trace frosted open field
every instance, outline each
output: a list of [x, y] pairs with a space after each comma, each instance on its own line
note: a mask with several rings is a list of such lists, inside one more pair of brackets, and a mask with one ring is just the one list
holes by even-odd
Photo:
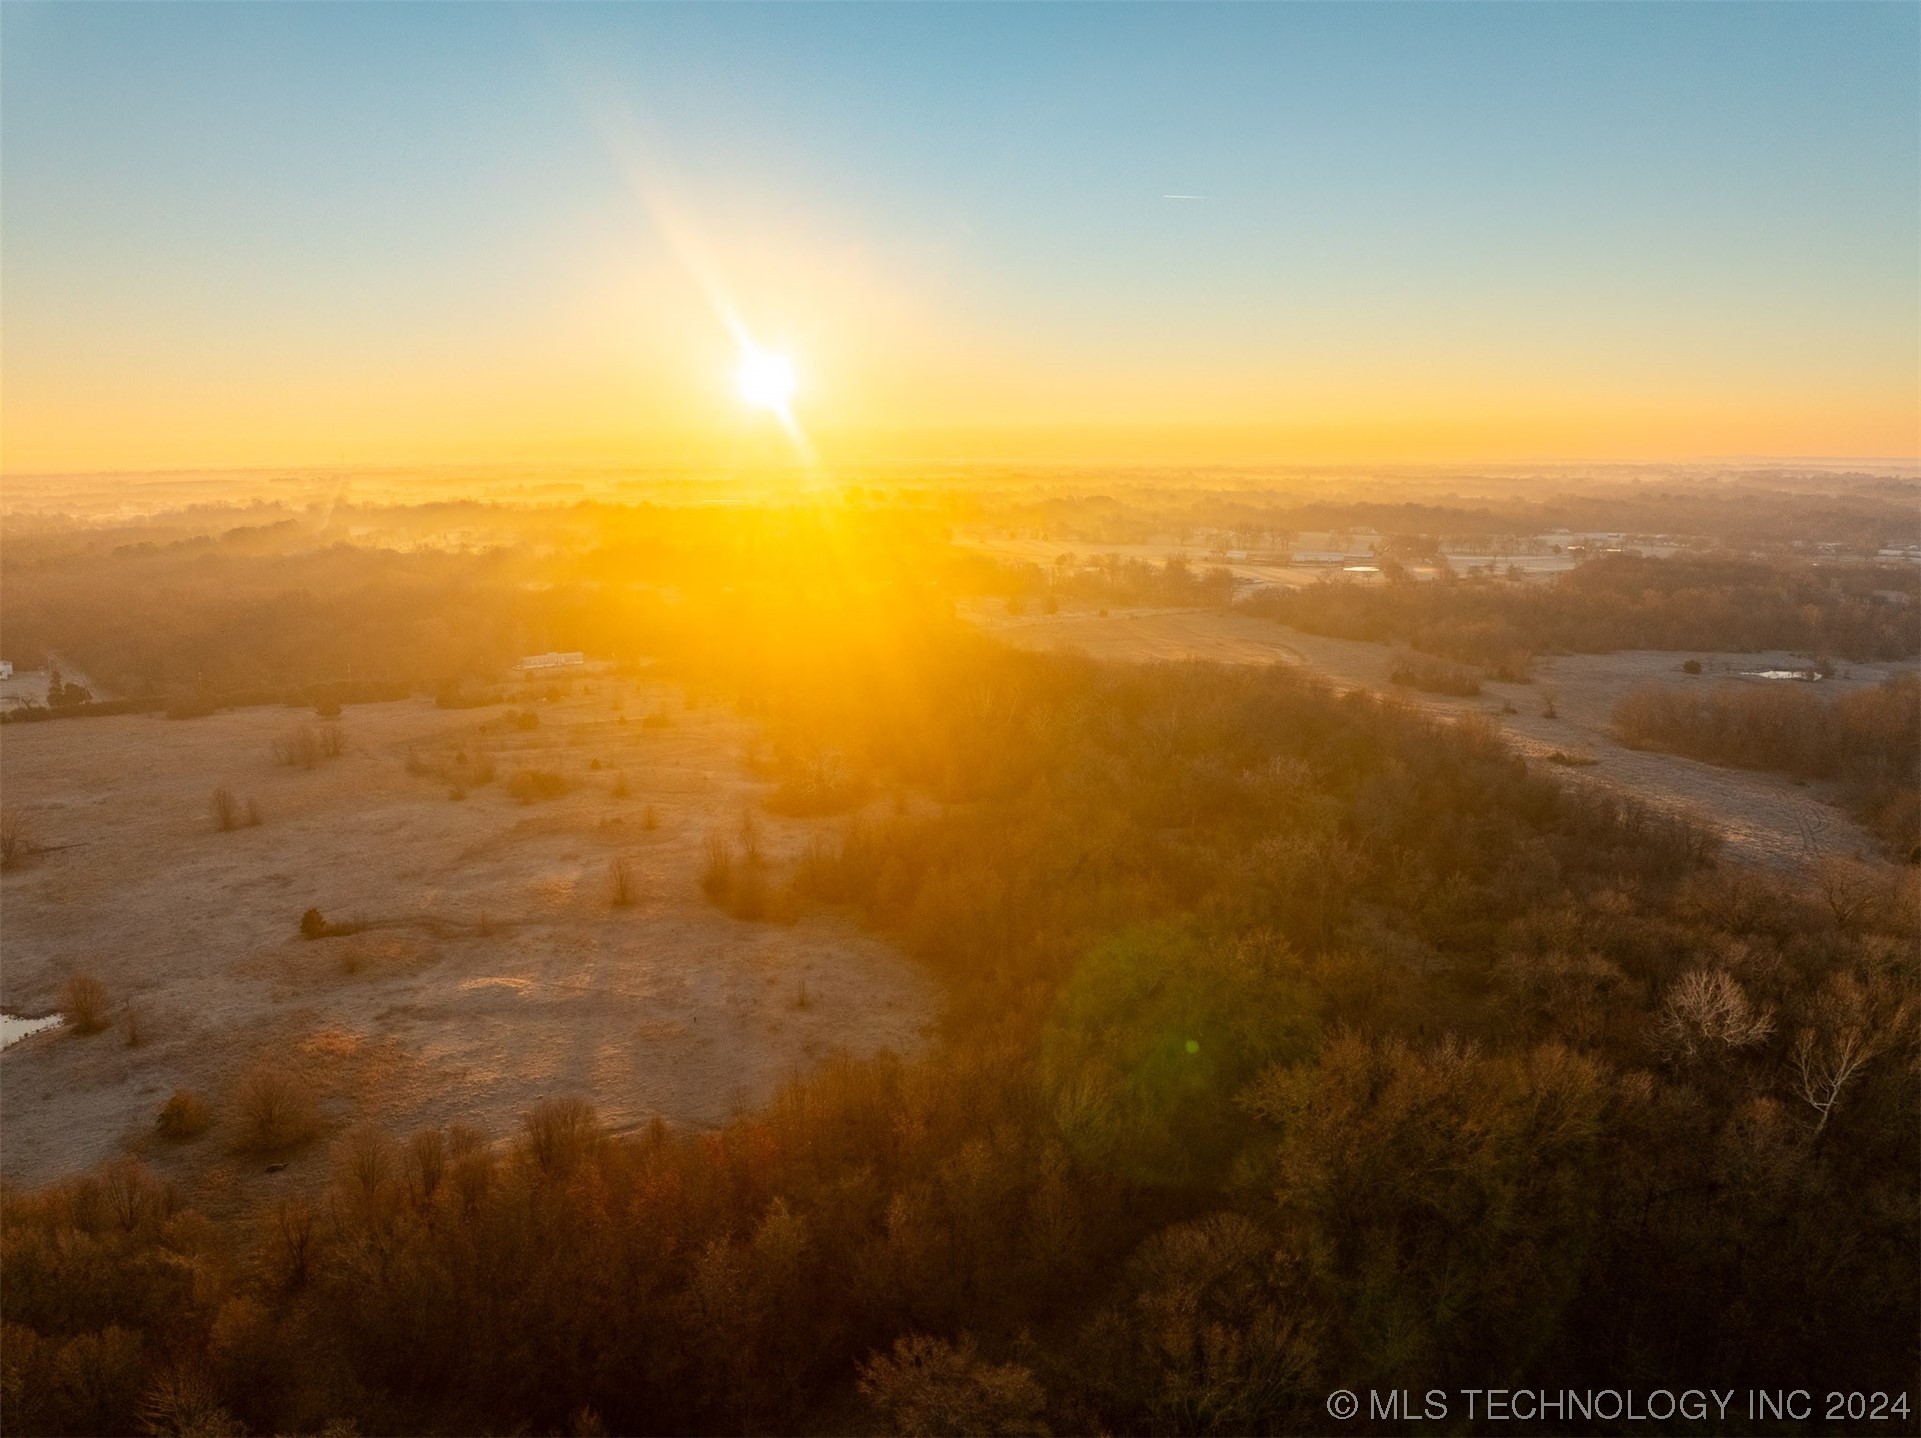
[[[739, 921], [708, 904], [697, 888], [709, 833], [734, 834], [762, 788], [742, 764], [752, 728], [722, 708], [687, 709], [666, 686], [598, 678], [589, 694], [538, 705], [538, 727], [519, 729], [500, 707], [445, 712], [425, 700], [347, 708], [344, 754], [305, 770], [276, 763], [272, 743], [315, 721], [308, 712], [257, 707], [184, 722], [135, 715], [10, 726], [0, 733], [0, 781], [46, 853], [3, 879], [0, 1003], [10, 1014], [46, 1014], [69, 975], [91, 972], [108, 987], [118, 1019], [135, 1014], [142, 1042], [130, 1047], [122, 1024], [87, 1038], [59, 1029], [20, 1040], [0, 1055], [1, 1174], [37, 1184], [128, 1148], [215, 1198], [224, 1187], [300, 1180], [303, 1165], [323, 1166], [324, 1141], [295, 1154], [281, 1179], [232, 1154], [228, 1098], [244, 1070], [263, 1059], [291, 1068], [318, 1094], [331, 1127], [371, 1118], [396, 1131], [460, 1120], [503, 1135], [543, 1096], [585, 1095], [616, 1128], [653, 1119], [704, 1127], [766, 1100], [785, 1079], [837, 1052], [913, 1051], [936, 1010], [933, 985], [899, 953], [840, 918], [813, 915], [789, 926]], [[153, 1139], [156, 1109], [176, 1087], [205, 1093], [218, 1115], [213, 1132], [181, 1146]], [[839, 822], [786, 820], [756, 816], [774, 882], [815, 831]], [[571, 791], [548, 802], [516, 803], [504, 786], [523, 767], [562, 774]], [[222, 784], [261, 813], [259, 826], [218, 832], [208, 802]], [[464, 753], [470, 770], [490, 757], [498, 777], [454, 800], [451, 780], [429, 772]], [[370, 925], [350, 936], [303, 940], [297, 926], [305, 909]], [[613, 905], [611, 864], [621, 857], [634, 877], [635, 902]]]

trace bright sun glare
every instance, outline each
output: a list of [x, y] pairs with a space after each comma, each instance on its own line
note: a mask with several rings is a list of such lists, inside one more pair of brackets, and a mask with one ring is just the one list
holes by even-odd
[[790, 362], [783, 356], [759, 350], [749, 350], [742, 359], [738, 375], [740, 394], [749, 405], [771, 411], [783, 418], [787, 417], [794, 389], [794, 374]]

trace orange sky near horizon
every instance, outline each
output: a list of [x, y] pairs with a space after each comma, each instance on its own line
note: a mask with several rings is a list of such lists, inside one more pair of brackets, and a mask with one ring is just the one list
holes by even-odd
[[721, 10], [614, 7], [20, 7], [9, 13], [4, 73], [6, 324], [0, 331], [0, 473], [508, 463], [782, 468], [800, 453], [775, 415], [741, 403], [735, 373], [748, 343], [790, 357], [798, 380], [792, 414], [823, 474], [880, 464], [1674, 462], [1730, 457], [1914, 459], [1921, 447], [1921, 21], [1903, 7], [1065, 7]]

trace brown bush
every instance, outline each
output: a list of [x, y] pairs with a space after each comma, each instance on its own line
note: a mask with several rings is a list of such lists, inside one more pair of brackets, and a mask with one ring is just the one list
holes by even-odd
[[240, 1081], [235, 1104], [241, 1127], [239, 1145], [244, 1152], [269, 1153], [291, 1150], [312, 1139], [319, 1132], [320, 1122], [318, 1108], [308, 1084], [286, 1069], [264, 1062], [250, 1070]]
[[17, 811], [0, 812], [0, 871], [10, 871], [22, 865], [37, 851], [25, 818]]
[[567, 792], [570, 786], [564, 776], [556, 772], [543, 770], [520, 770], [511, 775], [506, 782], [506, 792], [520, 803], [527, 804], [559, 798]]
[[734, 861], [732, 848], [723, 836], [713, 833], [705, 841], [705, 865], [701, 880], [702, 891], [710, 899], [718, 903], [724, 902], [733, 887]]
[[1479, 695], [1481, 688], [1479, 677], [1472, 670], [1423, 655], [1406, 653], [1397, 657], [1390, 676], [1393, 683], [1425, 692], [1464, 697]]
[[198, 1136], [206, 1131], [212, 1124], [212, 1113], [205, 1101], [197, 1094], [187, 1090], [175, 1090], [159, 1111], [156, 1120], [156, 1129], [161, 1137], [172, 1142], [183, 1142]]
[[106, 1028], [110, 999], [106, 986], [93, 975], [79, 974], [69, 979], [61, 990], [59, 1006], [66, 1024], [81, 1034], [91, 1034]]
[[319, 735], [312, 726], [303, 726], [273, 741], [271, 746], [275, 759], [282, 765], [310, 770], [318, 764], [324, 755]]
[[615, 857], [609, 865], [610, 900], [615, 907], [626, 907], [632, 905], [637, 897], [637, 885], [629, 863], [624, 857]]
[[222, 832], [228, 832], [240, 826], [242, 819], [242, 807], [231, 790], [223, 786], [215, 788], [210, 798], [210, 809], [216, 829]]

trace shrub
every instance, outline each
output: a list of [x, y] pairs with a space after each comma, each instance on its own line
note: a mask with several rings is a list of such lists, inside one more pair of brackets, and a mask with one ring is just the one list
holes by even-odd
[[770, 812], [797, 817], [811, 817], [842, 813], [859, 805], [866, 797], [865, 786], [849, 770], [838, 754], [829, 751], [816, 756], [787, 775], [765, 803]]
[[156, 1118], [156, 1129], [161, 1137], [171, 1142], [183, 1142], [198, 1136], [211, 1127], [212, 1115], [207, 1103], [197, 1094], [183, 1089], [177, 1089], [162, 1106]]
[[321, 911], [311, 907], [303, 913], [299, 923], [299, 930], [303, 938], [315, 940], [328, 936], [330, 928]]
[[303, 726], [273, 741], [271, 747], [276, 761], [285, 766], [311, 770], [316, 766], [324, 755], [319, 735], [312, 726]]
[[36, 851], [28, 826], [23, 816], [17, 811], [0, 812], [0, 870], [10, 871], [23, 865]]
[[93, 1034], [106, 1027], [110, 999], [105, 984], [89, 974], [78, 974], [69, 979], [61, 990], [59, 1006], [66, 1024], [81, 1034]]
[[731, 847], [723, 836], [715, 834], [707, 838], [705, 845], [706, 862], [701, 881], [702, 892], [710, 899], [721, 903], [733, 888], [734, 859]]
[[323, 719], [337, 719], [342, 711], [339, 699], [327, 698], [319, 701], [314, 705], [316, 716]]
[[1429, 657], [1410, 653], [1398, 656], [1390, 676], [1393, 683], [1425, 692], [1464, 697], [1478, 695], [1481, 691], [1480, 679], [1471, 670]]
[[1700, 661], [1696, 659], [1689, 659], [1681, 665], [1682, 671], [1690, 675], [1700, 675], [1703, 671], [1703, 667]]
[[292, 1149], [312, 1139], [319, 1130], [319, 1112], [309, 1086], [284, 1069], [265, 1062], [248, 1071], [239, 1084], [236, 1106], [241, 1122], [240, 1146], [243, 1151], [270, 1153]]
[[556, 772], [544, 770], [519, 770], [510, 776], [506, 784], [507, 793], [520, 803], [525, 804], [555, 799], [565, 794], [569, 787], [565, 777]]
[[609, 870], [611, 903], [617, 907], [630, 906], [636, 899], [636, 884], [630, 867], [625, 857], [616, 857], [610, 863]]
[[210, 809], [216, 829], [222, 832], [227, 832], [239, 827], [242, 820], [242, 808], [232, 791], [222, 785], [214, 790], [210, 798]]
[[757, 864], [750, 863], [737, 868], [731, 890], [725, 905], [733, 916], [745, 920], [753, 921], [771, 917], [768, 888], [763, 871]]

